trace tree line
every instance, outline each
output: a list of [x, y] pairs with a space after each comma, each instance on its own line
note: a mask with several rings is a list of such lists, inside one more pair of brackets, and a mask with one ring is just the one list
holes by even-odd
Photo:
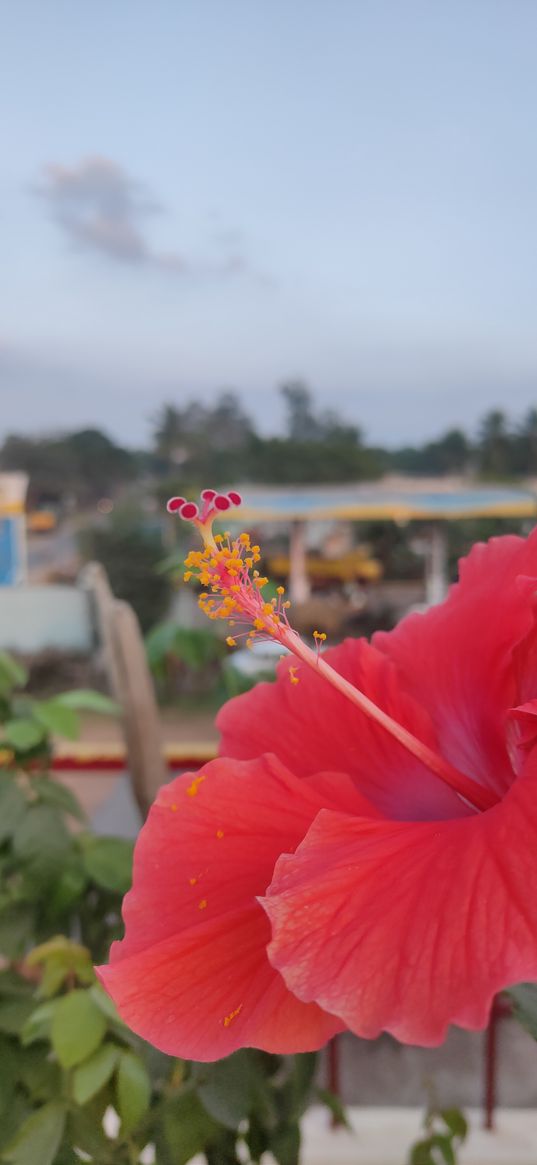
[[483, 419], [474, 437], [460, 428], [450, 429], [434, 441], [392, 449], [369, 445], [361, 428], [331, 410], [319, 410], [310, 389], [301, 382], [287, 383], [281, 390], [285, 406], [285, 423], [282, 435], [266, 436], [260, 434], [253, 419], [234, 392], [221, 392], [213, 405], [191, 400], [182, 405], [163, 403], [154, 421], [149, 449], [138, 451], [126, 449], [97, 428], [88, 428], [74, 432], [32, 437], [10, 434], [0, 449], [0, 471], [23, 470], [30, 475], [30, 504], [53, 504], [72, 496], [77, 505], [89, 505], [104, 496], [112, 496], [142, 477], [164, 494], [170, 482], [189, 488], [208, 483], [231, 485], [240, 482], [303, 484], [372, 480], [390, 472], [424, 475], [468, 474], [486, 480], [509, 480], [537, 474], [537, 408], [531, 408], [521, 420], [513, 423], [502, 410], [492, 410]]

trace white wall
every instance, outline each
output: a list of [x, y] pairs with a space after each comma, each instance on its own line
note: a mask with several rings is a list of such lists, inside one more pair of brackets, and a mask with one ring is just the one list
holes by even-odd
[[31, 653], [50, 648], [89, 653], [94, 645], [88, 594], [82, 589], [63, 585], [29, 586], [20, 585], [16, 587], [0, 587], [0, 649]]

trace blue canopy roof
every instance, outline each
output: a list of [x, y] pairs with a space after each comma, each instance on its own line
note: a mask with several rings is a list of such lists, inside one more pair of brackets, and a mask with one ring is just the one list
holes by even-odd
[[414, 519], [443, 520], [482, 517], [534, 517], [537, 521], [537, 494], [529, 490], [503, 487], [431, 488], [412, 484], [401, 488], [380, 482], [320, 487], [299, 486], [266, 487], [246, 486], [240, 489], [243, 499], [241, 510], [241, 521], [262, 521], [319, 520], [336, 518], [357, 520], [380, 519], [402, 521]]

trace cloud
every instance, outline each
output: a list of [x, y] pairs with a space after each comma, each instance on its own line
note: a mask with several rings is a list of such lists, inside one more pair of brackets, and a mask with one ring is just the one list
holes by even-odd
[[64, 233], [72, 242], [88, 251], [100, 254], [113, 262], [151, 267], [183, 275], [217, 277], [230, 277], [248, 272], [248, 264], [241, 254], [234, 252], [215, 260], [193, 259], [174, 250], [161, 251], [152, 246], [146, 230], [149, 220], [164, 209], [144, 186], [132, 177], [117, 163], [106, 157], [94, 156], [82, 160], [71, 167], [54, 163], [44, 167], [37, 191], [47, 202], [53, 218]]

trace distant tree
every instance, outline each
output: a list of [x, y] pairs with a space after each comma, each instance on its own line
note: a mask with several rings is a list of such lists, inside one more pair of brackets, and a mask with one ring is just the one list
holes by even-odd
[[236, 393], [229, 391], [225, 391], [218, 397], [215, 405], [208, 415], [207, 438], [208, 442], [213, 449], [240, 452], [248, 446], [254, 431], [251, 419], [244, 410]]
[[60, 502], [68, 494], [74, 495], [79, 502], [86, 503], [114, 491], [120, 485], [129, 481], [135, 472], [135, 460], [133, 454], [113, 442], [107, 435], [96, 429], [86, 429], [71, 433], [29, 438], [17, 435], [8, 435], [0, 451], [0, 470], [21, 470], [29, 474], [29, 504]]
[[537, 408], [532, 407], [527, 412], [512, 439], [513, 448], [512, 453], [513, 469], [516, 474], [537, 476]]
[[143, 631], [147, 631], [167, 613], [171, 595], [171, 584], [168, 576], [158, 568], [166, 553], [161, 530], [147, 525], [140, 518], [138, 511], [130, 508], [119, 508], [106, 523], [84, 529], [79, 538], [81, 551], [85, 560], [96, 560], [102, 563], [107, 572], [114, 595], [129, 602], [135, 610]]
[[427, 443], [419, 447], [403, 447], [387, 455], [392, 468], [400, 472], [419, 475], [441, 475], [464, 472], [469, 466], [472, 453], [471, 443], [461, 429], [452, 429], [436, 441]]
[[154, 428], [153, 439], [155, 450], [159, 456], [170, 461], [176, 460], [177, 451], [182, 449], [184, 445], [184, 433], [182, 427], [182, 414], [178, 409], [169, 404], [164, 404], [157, 415]]
[[281, 386], [281, 393], [286, 403], [287, 409], [287, 435], [290, 440], [303, 442], [319, 440], [319, 424], [314, 415], [312, 395], [310, 389], [301, 381], [291, 381]]
[[478, 446], [479, 467], [482, 475], [501, 478], [509, 475], [512, 470], [512, 446], [511, 437], [506, 416], [501, 410], [492, 410], [484, 417], [480, 428]]
[[219, 395], [213, 407], [194, 400], [189, 401], [180, 409], [168, 404], [163, 407], [158, 415], [153, 437], [155, 449], [164, 460], [169, 473], [180, 467], [182, 476], [194, 483], [206, 483], [210, 480], [232, 481], [244, 474], [247, 466], [249, 446], [254, 432], [252, 422], [244, 410], [237, 395], [229, 390]]
[[119, 446], [100, 430], [89, 428], [68, 434], [63, 440], [66, 450], [71, 454], [75, 469], [75, 476], [78, 480], [78, 492], [84, 494], [90, 499], [114, 492], [117, 486], [131, 480], [135, 472], [135, 462], [132, 453]]

